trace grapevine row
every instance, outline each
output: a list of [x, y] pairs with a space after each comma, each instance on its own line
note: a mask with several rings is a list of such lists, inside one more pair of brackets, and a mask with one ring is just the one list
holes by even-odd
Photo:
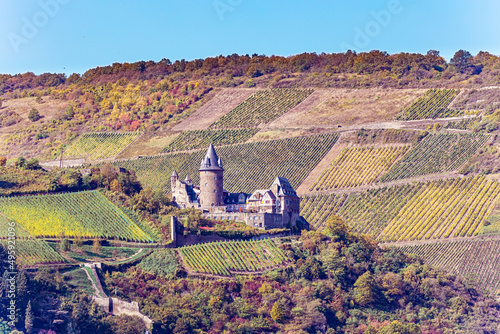
[[239, 105], [211, 125], [210, 128], [237, 128], [254, 127], [260, 124], [267, 124], [290, 110], [302, 101], [314, 91], [310, 89], [277, 88], [273, 89], [261, 90], [252, 95]]
[[390, 147], [368, 147], [346, 148], [340, 154], [315, 182], [309, 190], [324, 190], [353, 187], [364, 185], [372, 183], [396, 161], [400, 157], [405, 154], [410, 146], [394, 146]]
[[97, 160], [110, 159], [115, 157], [139, 136], [138, 132], [118, 133], [105, 132], [103, 133], [83, 133], [64, 153], [64, 158], [85, 158], [88, 160]]
[[134, 223], [127, 215], [100, 193], [96, 191], [88, 191], [86, 192], [47, 195], [42, 195], [11, 197], [0, 197], [0, 209], [10, 220], [15, 222], [36, 237], [58, 237], [62, 236], [73, 237], [96, 238], [100, 237], [141, 242], [149, 242], [153, 239]]
[[498, 261], [498, 255], [500, 252], [500, 240], [494, 240], [469, 239], [465, 240], [453, 241], [423, 244], [412, 246], [405, 246], [400, 249], [405, 253], [418, 255], [423, 259], [424, 263], [458, 274], [463, 277], [467, 277], [474, 278], [481, 287], [489, 290], [494, 293], [500, 288], [500, 261]]
[[197, 273], [208, 274], [223, 276], [232, 276], [233, 274], [263, 271], [271, 269], [284, 264], [286, 259], [285, 256], [274, 240], [270, 239], [256, 241], [243, 241], [217, 242], [180, 247], [179, 251], [187, 268], [193, 272]]
[[381, 182], [386, 182], [401, 179], [430, 174], [451, 171], [459, 169], [479, 148], [485, 144], [489, 137], [481, 134], [458, 134], [442, 133], [428, 135], [417, 145], [412, 149], [381, 178]]
[[249, 129], [233, 129], [211, 130], [208, 129], [204, 130], [200, 130], [184, 131], [169, 144], [163, 151], [168, 152], [206, 148], [211, 143], [216, 146], [233, 144], [245, 142], [257, 133], [260, 129], [254, 128]]
[[6, 241], [8, 240], [0, 240], [0, 244], [8, 251], [10, 247], [14, 247], [16, 258], [16, 264], [21, 267], [26, 266], [31, 266], [39, 264], [49, 264], [64, 263], [67, 261], [43, 240], [30, 239], [32, 240], [15, 240], [15, 245]]
[[496, 201], [500, 198], [500, 186], [497, 182], [488, 180], [483, 176], [470, 178], [465, 178], [431, 183], [425, 190], [414, 196], [388, 225], [379, 237], [380, 241], [392, 241], [415, 240], [473, 236], [477, 234], [482, 225], [492, 211]]
[[411, 120], [448, 117], [458, 116], [463, 115], [463, 111], [447, 108], [460, 91], [452, 89], [429, 89], [423, 97], [421, 97], [408, 107], [402, 110], [400, 114], [395, 118], [398, 120]]

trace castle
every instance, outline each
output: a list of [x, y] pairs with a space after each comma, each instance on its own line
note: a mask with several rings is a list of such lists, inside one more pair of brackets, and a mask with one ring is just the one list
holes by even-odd
[[200, 175], [200, 186], [193, 185], [192, 179], [187, 175], [184, 181], [180, 181], [178, 174], [174, 169], [171, 179], [172, 199], [179, 207], [184, 208], [192, 207], [202, 209], [204, 218], [224, 220], [242, 221], [251, 226], [261, 229], [281, 228], [294, 226], [299, 220], [303, 225], [308, 223], [299, 215], [300, 209], [300, 199], [287, 179], [283, 177], [276, 177], [269, 190], [255, 190], [252, 195], [243, 192], [237, 193], [230, 193], [223, 189], [223, 181], [224, 171], [221, 159], [217, 155], [211, 143], [202, 161], [199, 169]]

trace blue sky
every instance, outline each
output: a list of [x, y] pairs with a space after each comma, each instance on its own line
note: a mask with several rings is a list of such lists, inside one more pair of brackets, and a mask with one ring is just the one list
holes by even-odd
[[342, 0], [290, 0], [284, 1], [266, 0], [152, 0], [148, 1], [112, 0], [0, 0], [0, 73], [16, 74], [30, 71], [38, 74], [46, 72], [67, 73], [82, 73], [91, 68], [119, 62], [132, 62], [141, 60], [182, 59], [188, 60], [235, 53], [242, 54], [290, 55], [306, 52], [344, 52], [348, 47], [359, 52], [377, 49], [391, 53], [404, 52], [426, 53], [430, 49], [437, 49], [448, 59], [460, 48], [475, 54], [481, 50], [500, 55], [500, 21], [497, 17], [500, 12], [500, 2], [496, 0], [473, 1], [469, 0]]

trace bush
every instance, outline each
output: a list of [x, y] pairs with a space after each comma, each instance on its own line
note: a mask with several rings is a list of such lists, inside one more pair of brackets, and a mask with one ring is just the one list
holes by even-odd
[[37, 109], [33, 108], [33, 110], [32, 108], [28, 114], [28, 119], [33, 122], [38, 121], [41, 117], [41, 116]]
[[7, 162], [7, 161], [6, 157], [0, 156], [0, 166], [5, 166]]

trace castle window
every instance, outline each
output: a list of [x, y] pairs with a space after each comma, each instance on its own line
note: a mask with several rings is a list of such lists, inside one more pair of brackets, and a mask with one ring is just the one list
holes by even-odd
[[214, 189], [214, 193], [218, 192], [217, 191], [217, 189]]
[[218, 177], [214, 176], [214, 180], [217, 180], [217, 178]]
[[205, 187], [209, 186], [208, 185], [208, 183], [205, 183]]

